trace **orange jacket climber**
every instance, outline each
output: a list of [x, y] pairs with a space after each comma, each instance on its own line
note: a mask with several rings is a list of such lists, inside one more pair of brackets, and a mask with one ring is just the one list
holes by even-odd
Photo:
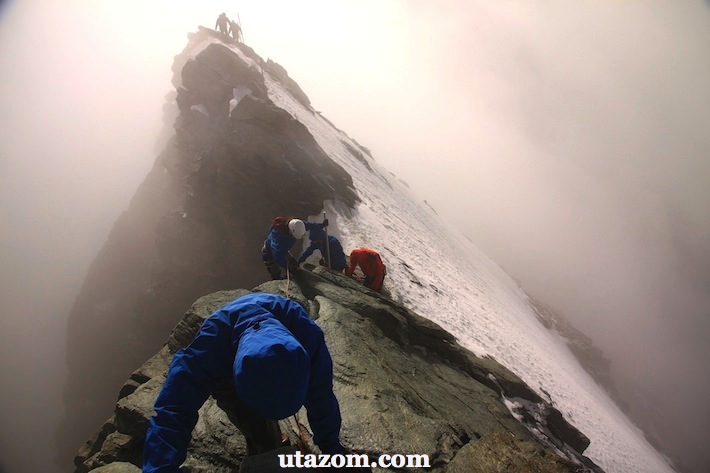
[[353, 250], [350, 255], [350, 264], [345, 270], [347, 277], [352, 275], [358, 265], [365, 276], [364, 285], [378, 292], [381, 292], [386, 269], [378, 252], [369, 248], [361, 247]]

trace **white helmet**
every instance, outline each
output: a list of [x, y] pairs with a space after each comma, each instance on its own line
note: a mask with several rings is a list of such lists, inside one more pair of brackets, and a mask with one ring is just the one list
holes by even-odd
[[297, 239], [301, 239], [305, 235], [306, 231], [305, 225], [303, 221], [299, 219], [291, 219], [288, 224], [289, 230], [292, 236]]

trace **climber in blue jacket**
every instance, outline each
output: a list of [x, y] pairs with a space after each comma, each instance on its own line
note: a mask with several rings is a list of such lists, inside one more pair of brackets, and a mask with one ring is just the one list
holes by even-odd
[[[328, 249], [325, 244], [326, 234], [323, 228], [316, 227], [309, 230], [309, 236], [310, 244], [296, 260], [299, 265], [303, 263], [315, 250], [319, 251], [322, 257], [320, 261], [321, 265], [327, 266], [325, 259], [328, 255]], [[334, 236], [328, 234], [328, 241], [330, 260], [330, 269], [336, 271], [341, 272], [345, 269], [346, 263], [346, 258], [340, 241]]]
[[292, 218], [276, 217], [272, 223], [269, 234], [264, 243], [262, 250], [262, 258], [267, 269], [273, 280], [283, 279], [283, 271], [288, 270], [292, 271], [300, 268], [299, 264], [293, 256], [289, 252], [295, 243], [297, 239], [302, 239], [306, 231], [318, 228], [322, 229], [328, 222], [320, 223], [304, 222], [300, 219]]
[[336, 454], [346, 451], [339, 441], [341, 422], [339, 404], [333, 392], [333, 374], [332, 361], [321, 330], [298, 303], [281, 296], [265, 293], [251, 293], [232, 301], [207, 318], [192, 343], [175, 354], [163, 387], [155, 403], [155, 415], [151, 418], [144, 446], [143, 473], [177, 473], [185, 459], [192, 432], [198, 419], [198, 411], [211, 393], [246, 438], [248, 456], [280, 448], [282, 440], [277, 420], [289, 417], [305, 406], [315, 442], [323, 453]]

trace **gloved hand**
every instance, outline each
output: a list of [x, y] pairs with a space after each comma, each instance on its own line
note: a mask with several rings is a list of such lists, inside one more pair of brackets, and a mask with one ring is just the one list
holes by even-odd
[[328, 219], [326, 217], [323, 221], [323, 227], [327, 227], [329, 222], [328, 223]]
[[289, 270], [290, 269], [295, 270], [299, 270], [300, 268], [300, 266], [296, 260], [293, 256], [289, 256], [288, 259]]

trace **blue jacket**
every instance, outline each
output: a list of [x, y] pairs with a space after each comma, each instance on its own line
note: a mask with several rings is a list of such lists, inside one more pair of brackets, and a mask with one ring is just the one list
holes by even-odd
[[[268, 236], [265, 241], [264, 247], [265, 253], [262, 255], [265, 260], [272, 259], [282, 268], [286, 269], [288, 262], [289, 251], [295, 243], [296, 239], [288, 233], [282, 231], [272, 225]], [[307, 231], [323, 228], [322, 223], [304, 222]]]
[[[331, 269], [338, 271], [342, 271], [346, 265], [346, 258], [340, 241], [335, 236], [328, 236], [328, 240], [330, 249]], [[315, 231], [311, 231], [308, 237], [312, 240], [310, 244], [302, 253], [297, 260], [299, 264], [303, 263], [316, 249], [319, 250], [324, 259], [328, 255], [324, 240], [325, 234], [321, 230], [319, 234], [314, 235]]]
[[[342, 450], [339, 440], [341, 421], [339, 406], [333, 391], [332, 361], [321, 330], [308, 316], [302, 307], [292, 300], [277, 295], [265, 293], [253, 293], [236, 299], [215, 312], [203, 323], [200, 331], [190, 345], [176, 353], [170, 366], [166, 380], [154, 406], [155, 414], [150, 420], [144, 447], [143, 473], [178, 473], [180, 465], [184, 462], [193, 429], [198, 419], [198, 411], [215, 387], [226, 380], [235, 381], [235, 357], [241, 341], [248, 333], [253, 343], [255, 326], [283, 325], [305, 350], [310, 361], [310, 371], [304, 402], [315, 442], [323, 452], [333, 454]], [[249, 387], [235, 386], [237, 393]], [[272, 375], [264, 372], [265, 377]], [[263, 339], [268, 344], [273, 342]]]

